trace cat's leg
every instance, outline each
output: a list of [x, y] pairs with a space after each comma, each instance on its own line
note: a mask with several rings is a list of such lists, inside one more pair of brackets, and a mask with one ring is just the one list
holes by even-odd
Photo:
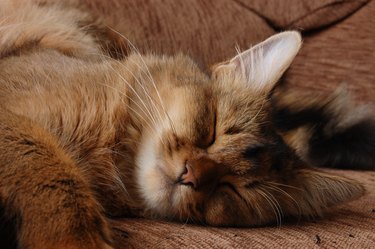
[[102, 213], [102, 208], [95, 199], [91, 190], [85, 179], [84, 175], [69, 156], [61, 149], [53, 136], [27, 119], [0, 109], [0, 199], [6, 218], [14, 221], [17, 229], [18, 248], [29, 249], [76, 249], [80, 248], [95, 249], [111, 248], [111, 238], [107, 223]]

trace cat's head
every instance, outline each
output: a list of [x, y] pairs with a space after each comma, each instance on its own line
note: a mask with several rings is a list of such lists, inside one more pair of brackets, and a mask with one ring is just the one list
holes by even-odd
[[[149, 215], [189, 221], [202, 222], [213, 225], [248, 226], [279, 222], [285, 216], [319, 216], [324, 208], [360, 196], [364, 189], [354, 181], [311, 168], [301, 161], [294, 151], [277, 132], [271, 116], [272, 108], [270, 97], [272, 90], [301, 47], [301, 38], [298, 32], [285, 32], [274, 36], [228, 61], [215, 66], [211, 75], [204, 74], [189, 58], [180, 55], [169, 58], [145, 58], [148, 72], [142, 80], [148, 82], [149, 96], [143, 94], [144, 103], [137, 101], [138, 105], [132, 105], [134, 114], [144, 127], [136, 156], [136, 166], [137, 186]], [[152, 118], [144, 118], [148, 111]], [[138, 65], [145, 62], [138, 58]]]

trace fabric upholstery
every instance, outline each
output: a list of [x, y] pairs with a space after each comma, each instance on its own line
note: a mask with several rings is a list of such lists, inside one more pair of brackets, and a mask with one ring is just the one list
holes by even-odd
[[341, 85], [346, 85], [348, 89], [352, 92], [358, 101], [375, 104], [375, 19], [371, 17], [375, 14], [375, 1], [372, 1], [355, 13], [350, 17], [335, 25], [320, 32], [311, 33], [304, 37], [304, 43], [300, 52], [286, 76], [286, 80], [292, 89], [296, 88], [308, 91], [332, 91], [337, 87]]
[[[103, 1], [93, 0], [85, 0], [91, 2], [90, 7], [104, 19], [111, 26], [123, 34], [142, 52], [152, 52], [171, 55], [177, 52], [182, 52], [191, 56], [203, 66], [208, 65], [227, 59], [236, 53], [236, 45], [243, 49], [266, 38], [275, 32], [266, 22], [263, 18], [252, 12], [245, 9], [235, 2], [230, 0], [202, 1], [198, 0], [180, 1], [168, 0], [164, 1], [132, 0], [110, 0], [111, 4], [103, 5]], [[99, 2], [95, 4], [90, 1]]]
[[303, 31], [306, 31], [323, 27], [342, 19], [354, 12], [368, 2], [368, 0], [316, 0], [312, 1], [306, 0], [266, 0], [268, 1], [260, 0], [251, 1], [245, 0], [237, 0], [237, 2], [242, 3], [244, 7], [248, 8], [264, 18], [275, 28], [280, 30], [289, 29], [295, 29]]

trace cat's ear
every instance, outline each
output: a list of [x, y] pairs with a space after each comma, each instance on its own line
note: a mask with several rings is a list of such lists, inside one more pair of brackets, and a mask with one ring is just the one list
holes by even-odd
[[296, 176], [296, 190], [293, 194], [301, 210], [298, 210], [305, 216], [312, 216], [321, 215], [323, 210], [328, 207], [342, 203], [359, 197], [364, 194], [365, 190], [361, 184], [353, 180], [340, 176], [335, 175], [312, 168], [307, 168], [298, 170]]
[[227, 62], [222, 63], [215, 67], [212, 74], [216, 75], [221, 73], [228, 74], [234, 77], [240, 77], [243, 83], [257, 91], [265, 92], [269, 92], [287, 69], [298, 52], [302, 43], [300, 34], [295, 31], [287, 31], [275, 35], [255, 46], [239, 54]]

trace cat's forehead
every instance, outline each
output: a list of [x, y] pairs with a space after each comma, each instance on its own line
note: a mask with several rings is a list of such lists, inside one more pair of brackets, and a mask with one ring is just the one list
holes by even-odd
[[167, 94], [164, 95], [165, 101], [170, 103], [170, 105], [175, 105], [179, 112], [183, 106], [183, 112], [191, 118], [193, 118], [206, 119], [204, 117], [211, 116], [209, 113], [211, 112], [230, 123], [235, 123], [242, 128], [250, 125], [249, 121], [253, 118], [252, 121], [256, 121], [256, 119], [264, 117], [264, 109], [266, 111], [265, 98], [259, 94], [254, 92], [251, 88], [237, 82], [237, 80], [230, 77], [219, 79], [213, 77], [201, 69], [190, 57], [181, 54], [171, 57], [148, 57], [148, 62], [149, 68], [155, 80], [161, 85], [165, 87]]

